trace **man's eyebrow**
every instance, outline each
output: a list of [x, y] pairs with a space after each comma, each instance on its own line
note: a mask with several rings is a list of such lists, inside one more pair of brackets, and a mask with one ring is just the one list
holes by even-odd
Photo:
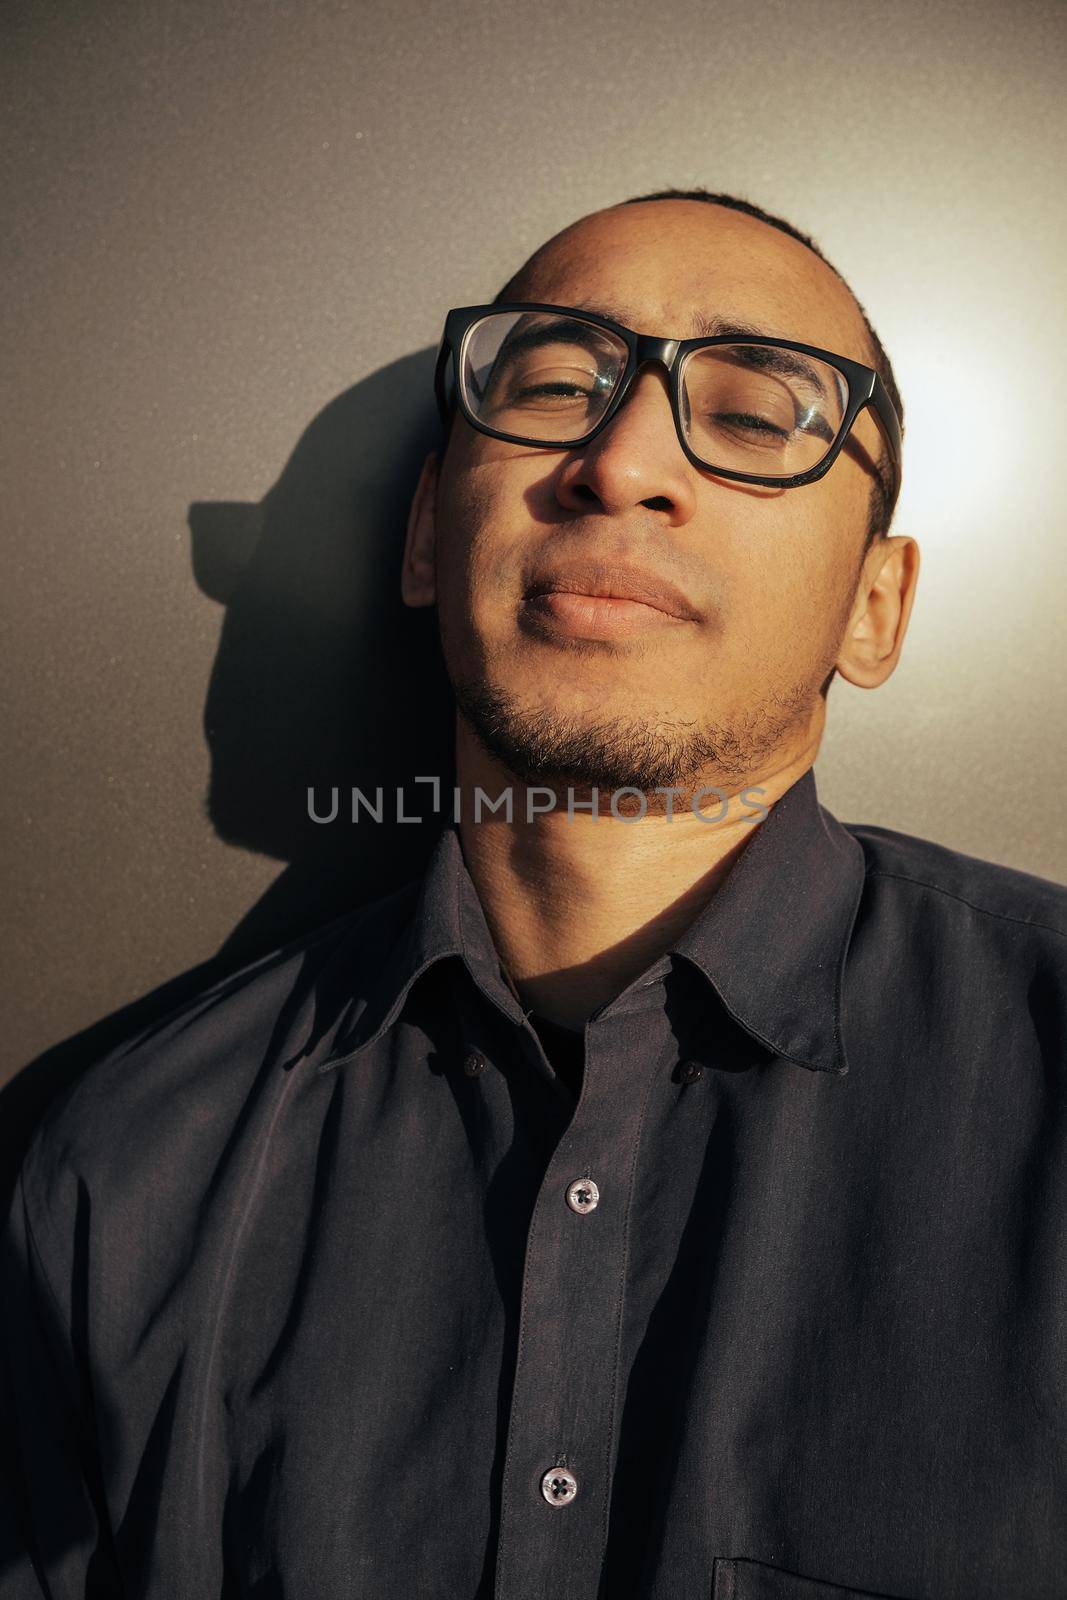
[[[763, 346], [751, 346], [745, 351], [742, 359], [745, 365], [774, 373], [783, 377], [795, 377], [804, 381], [822, 398], [827, 398], [827, 387], [817, 366], [799, 352]], [[735, 320], [718, 317], [709, 319], [699, 312], [694, 314], [692, 321], [696, 337], [752, 337], [778, 339], [786, 337], [778, 332]]]
[[[580, 344], [594, 351], [604, 343], [604, 335], [592, 325], [583, 326], [572, 319], [568, 322], [567, 315], [563, 313], [548, 320], [528, 321], [522, 317], [505, 336], [494, 359], [494, 368], [503, 356], [511, 357], [544, 345], [553, 345], [561, 342], [560, 328], [568, 327], [571, 331], [566, 342]], [[535, 314], [543, 317], [548, 314]]]
[[712, 337], [727, 336], [784, 337], [772, 330], [739, 320], [720, 317], [709, 318], [697, 311], [690, 320], [694, 337]]

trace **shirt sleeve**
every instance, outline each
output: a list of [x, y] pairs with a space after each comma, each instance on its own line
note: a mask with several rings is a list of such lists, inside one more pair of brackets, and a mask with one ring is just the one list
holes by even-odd
[[0, 1520], [0, 1600], [89, 1600], [121, 1593], [102, 1492], [88, 1365], [75, 1337], [79, 1267], [73, 1219], [66, 1261], [49, 1262], [32, 1224], [24, 1186], [24, 1166], [0, 1238], [0, 1305], [3, 1309], [0, 1373], [0, 1470], [4, 1490]]

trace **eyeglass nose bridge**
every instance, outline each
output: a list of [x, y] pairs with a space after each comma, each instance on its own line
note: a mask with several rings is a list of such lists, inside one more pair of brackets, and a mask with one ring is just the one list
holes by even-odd
[[635, 340], [635, 355], [631, 380], [646, 363], [651, 362], [662, 365], [665, 371], [669, 375], [677, 356], [678, 349], [682, 341], [678, 339], [663, 338], [647, 335], [638, 335]]
[[[671, 395], [672, 412], [674, 408], [671, 376], [682, 340], [675, 338], [664, 338], [648, 335], [634, 335], [633, 358], [628, 372], [615, 398], [608, 415], [613, 418], [625, 402], [633, 385], [643, 368], [650, 363], [661, 366], [668, 381], [668, 390]], [[675, 415], [676, 428], [680, 429], [680, 419]]]
[[626, 398], [642, 368], [650, 362], [661, 367], [668, 382], [678, 356], [678, 348], [682, 339], [658, 339], [652, 333], [639, 333], [633, 336], [633, 354], [632, 363], [611, 411], [614, 415]]
[[677, 358], [677, 353], [682, 340], [675, 338], [662, 338], [643, 334], [634, 336], [632, 361], [627, 374], [615, 398], [610, 414], [614, 416], [625, 401], [635, 381], [644, 367], [650, 363], [661, 366], [670, 386], [671, 374]]

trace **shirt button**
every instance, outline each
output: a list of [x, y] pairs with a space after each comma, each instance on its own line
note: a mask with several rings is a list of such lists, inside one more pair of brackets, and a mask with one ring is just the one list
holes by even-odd
[[478, 1075], [485, 1070], [487, 1063], [484, 1057], [475, 1049], [468, 1052], [464, 1061], [464, 1071], [467, 1076], [473, 1077]]
[[701, 1077], [703, 1070], [702, 1062], [692, 1059], [681, 1062], [676, 1072], [677, 1081], [686, 1084], [694, 1082]]
[[578, 1484], [573, 1474], [564, 1468], [555, 1467], [546, 1472], [541, 1479], [541, 1492], [546, 1501], [553, 1506], [561, 1506], [570, 1503], [577, 1494]]
[[567, 1203], [572, 1210], [580, 1214], [585, 1214], [595, 1209], [599, 1202], [600, 1195], [598, 1187], [592, 1179], [586, 1177], [571, 1183], [566, 1192]]

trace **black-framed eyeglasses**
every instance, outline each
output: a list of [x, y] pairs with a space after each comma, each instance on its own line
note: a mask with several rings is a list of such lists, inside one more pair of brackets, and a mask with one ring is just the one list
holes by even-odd
[[[894, 498], [900, 482], [901, 423], [880, 375], [869, 367], [819, 347], [761, 335], [733, 335], [679, 339], [644, 335], [593, 312], [539, 303], [509, 302], [449, 309], [435, 365], [435, 394], [446, 426], [456, 399], [467, 422], [485, 435], [509, 442], [555, 450], [585, 445], [609, 425], [645, 362], [660, 363], [665, 368], [676, 429], [682, 449], [693, 464], [730, 480], [791, 488], [818, 480], [831, 469], [861, 411], [870, 406], [893, 458]], [[445, 374], [452, 360], [453, 393], [446, 393]]]

